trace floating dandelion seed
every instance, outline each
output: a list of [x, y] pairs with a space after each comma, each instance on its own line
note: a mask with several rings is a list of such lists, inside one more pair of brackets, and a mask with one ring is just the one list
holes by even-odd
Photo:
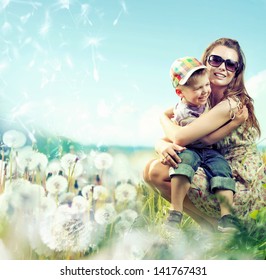
[[59, 4], [61, 9], [65, 9], [69, 10], [70, 6], [70, 0], [59, 0], [58, 3]]
[[122, 7], [120, 11], [119, 12], [118, 16], [116, 18], [113, 22], [113, 26], [116, 26], [123, 12], [126, 13], [127, 13], [127, 9], [126, 5], [124, 1], [122, 1], [121, 4]]
[[70, 56], [68, 55], [67, 54], [65, 60], [67, 65], [71, 68], [73, 68], [74, 65], [72, 60]]
[[25, 15], [20, 17], [20, 21], [24, 24], [27, 22], [32, 15], [32, 13], [29, 13]]
[[8, 22], [4, 22], [4, 23], [1, 28], [2, 33], [6, 34], [8, 32], [12, 29], [12, 27], [10, 23]]
[[26, 142], [26, 137], [23, 133], [16, 130], [9, 130], [3, 134], [3, 140], [4, 144], [8, 146], [8, 147], [15, 148], [19, 148], [24, 146]]
[[116, 216], [116, 211], [113, 205], [114, 204], [108, 203], [104, 205], [106, 206], [100, 208], [95, 211], [95, 221], [99, 224], [104, 225], [112, 223], [115, 220]]
[[44, 22], [39, 31], [39, 33], [41, 36], [45, 36], [49, 31], [51, 27], [51, 21], [49, 12], [46, 12], [45, 17], [45, 18]]
[[11, 0], [2, 0], [1, 3], [0, 10], [5, 10], [6, 8], [9, 4]]
[[58, 194], [66, 191], [68, 186], [68, 183], [66, 178], [62, 176], [58, 175], [56, 175], [47, 179], [46, 186], [46, 188], [49, 193], [57, 195]]
[[97, 68], [96, 59], [95, 50], [99, 45], [99, 44], [102, 39], [94, 37], [88, 37], [90, 38], [86, 38], [85, 47], [85, 48], [90, 47], [91, 49], [91, 55], [93, 66], [93, 77], [96, 82], [99, 81], [99, 74]]
[[90, 7], [89, 4], [81, 4], [81, 8], [80, 21], [82, 21], [85, 26], [88, 22], [91, 26], [93, 25], [90, 19], [89, 18]]

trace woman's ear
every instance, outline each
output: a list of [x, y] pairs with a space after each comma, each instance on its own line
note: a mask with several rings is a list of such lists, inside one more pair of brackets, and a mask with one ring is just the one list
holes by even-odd
[[176, 88], [175, 90], [177, 95], [180, 97], [183, 97], [181, 96], [182, 92], [180, 89]]

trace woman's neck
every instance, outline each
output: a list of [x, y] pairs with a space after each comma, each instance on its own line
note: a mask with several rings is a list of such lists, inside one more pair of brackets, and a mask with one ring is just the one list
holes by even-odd
[[212, 90], [211, 93], [211, 102], [213, 106], [214, 106], [220, 102], [224, 97], [224, 95], [225, 89], [228, 87], [218, 87], [212, 86], [211, 89]]

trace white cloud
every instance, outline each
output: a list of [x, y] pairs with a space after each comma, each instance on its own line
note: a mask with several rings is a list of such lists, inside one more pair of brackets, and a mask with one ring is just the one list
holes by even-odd
[[263, 94], [265, 95], [266, 93], [266, 70], [265, 70], [263, 71], [262, 71], [257, 74], [249, 79], [246, 83], [246, 87], [250, 95], [254, 98], [255, 98]]
[[[264, 70], [249, 79], [246, 84], [247, 90], [254, 100], [255, 113], [258, 120], [260, 124], [262, 135], [261, 134], [261, 139], [266, 139], [266, 123], [265, 114], [266, 94], [266, 70]], [[266, 146], [266, 141], [264, 140], [263, 140], [261, 144]]]

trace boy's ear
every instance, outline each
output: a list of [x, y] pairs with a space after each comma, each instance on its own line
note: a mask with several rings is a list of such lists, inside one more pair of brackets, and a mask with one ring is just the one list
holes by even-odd
[[175, 90], [177, 95], [180, 97], [182, 97], [182, 91], [180, 89], [176, 88]]

